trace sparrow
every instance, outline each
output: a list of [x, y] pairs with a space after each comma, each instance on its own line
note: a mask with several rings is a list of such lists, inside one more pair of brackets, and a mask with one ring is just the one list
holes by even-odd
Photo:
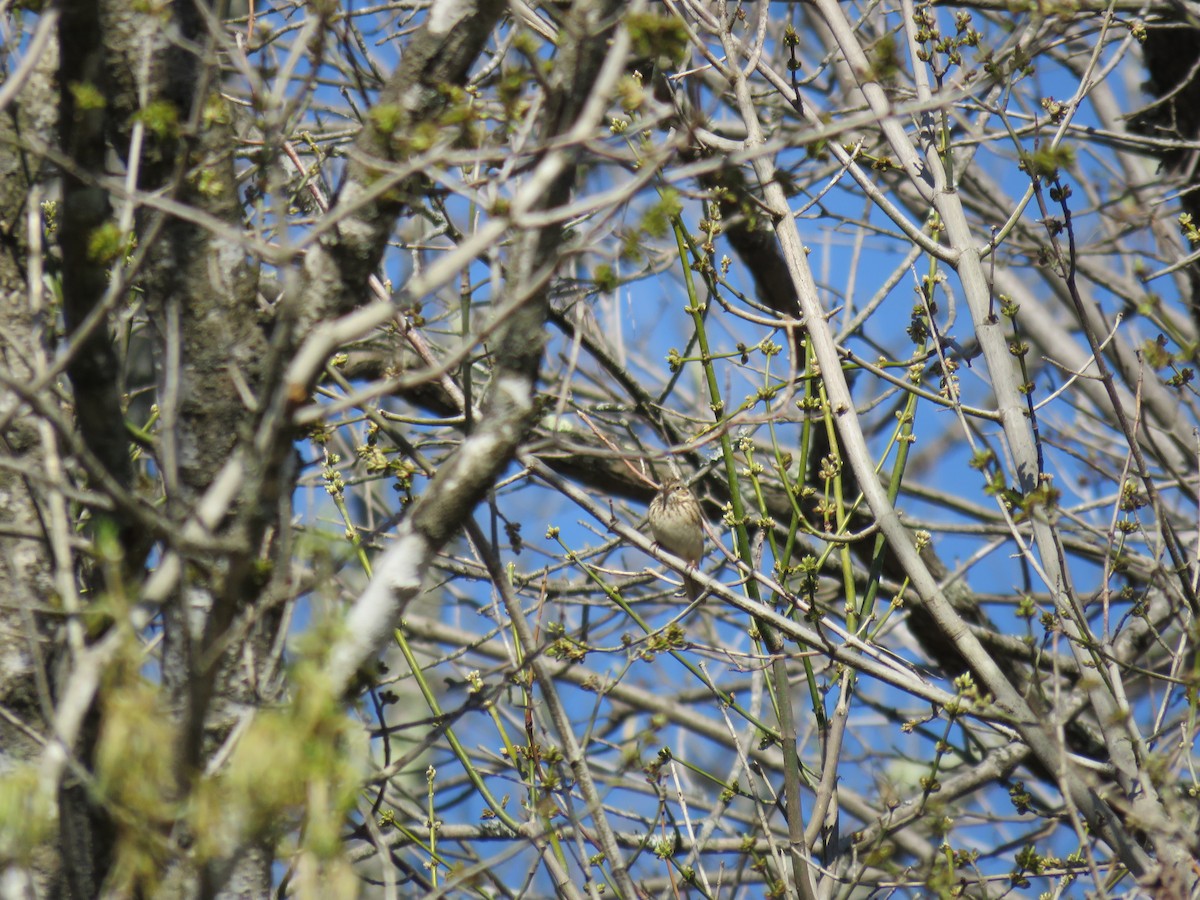
[[[648, 522], [657, 544], [667, 551], [687, 561], [690, 566], [696, 566], [704, 554], [705, 542], [701, 506], [685, 483], [677, 478], [669, 478], [648, 507]], [[684, 588], [690, 601], [695, 601], [700, 595], [700, 585], [685, 573]]]

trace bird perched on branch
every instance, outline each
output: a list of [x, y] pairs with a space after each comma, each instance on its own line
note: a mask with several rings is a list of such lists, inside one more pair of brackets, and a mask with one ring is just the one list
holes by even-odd
[[[690, 566], [697, 566], [704, 553], [705, 539], [700, 505], [686, 484], [678, 478], [669, 478], [649, 505], [648, 521], [655, 540], [663, 549], [686, 560]], [[700, 586], [692, 577], [684, 575], [684, 588], [690, 601], [694, 601], [700, 596]]]

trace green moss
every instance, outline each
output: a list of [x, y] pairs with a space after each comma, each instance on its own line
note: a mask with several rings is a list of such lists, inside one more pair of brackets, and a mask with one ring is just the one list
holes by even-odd
[[225, 126], [232, 124], [232, 114], [227, 103], [218, 92], [211, 92], [206, 100], [203, 112], [203, 124], [206, 129], [214, 125]]
[[135, 122], [140, 122], [152, 133], [160, 139], [172, 139], [177, 137], [179, 133], [179, 112], [176, 106], [168, 101], [158, 100], [152, 102], [133, 116]]
[[611, 293], [618, 287], [618, 280], [614, 271], [610, 265], [606, 264], [599, 264], [593, 271], [593, 280], [598, 290], [604, 293]]
[[633, 52], [636, 57], [656, 59], [666, 59], [675, 64], [680, 63], [685, 57], [688, 47], [688, 32], [682, 20], [676, 16], [664, 15], [653, 13], [635, 13], [627, 17], [625, 24], [631, 39]]
[[72, 82], [69, 88], [78, 111], [93, 111], [105, 108], [106, 102], [102, 92], [94, 85], [87, 82]]
[[681, 213], [682, 205], [679, 200], [678, 192], [670, 188], [666, 188], [661, 192], [659, 200], [647, 210], [642, 226], [646, 233], [655, 238], [663, 238], [671, 228], [671, 221]]
[[367, 114], [367, 118], [380, 134], [389, 136], [395, 133], [403, 120], [403, 110], [397, 104], [380, 103], [370, 109]]
[[116, 224], [111, 222], [106, 222], [97, 227], [90, 233], [88, 241], [88, 258], [91, 262], [102, 265], [107, 265], [117, 259], [124, 253], [127, 244], [124, 234]]

